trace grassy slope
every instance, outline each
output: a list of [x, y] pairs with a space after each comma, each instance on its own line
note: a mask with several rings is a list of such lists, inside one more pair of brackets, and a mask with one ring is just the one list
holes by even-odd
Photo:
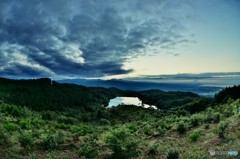
[[[120, 143], [124, 147], [128, 143], [128, 139], [132, 139], [139, 142], [137, 147], [142, 153], [136, 158], [166, 158], [166, 153], [169, 149], [173, 148], [177, 149], [180, 153], [181, 158], [198, 158], [213, 158], [208, 155], [208, 150], [235, 150], [240, 152], [240, 115], [238, 111], [240, 104], [240, 100], [235, 101], [230, 101], [226, 104], [220, 104], [201, 113], [190, 115], [188, 114], [183, 116], [176, 113], [160, 112], [134, 107], [124, 106], [117, 108], [105, 110], [95, 116], [88, 115], [78, 110], [70, 109], [63, 112], [56, 112], [52, 111], [44, 112], [36, 112], [24, 107], [1, 103], [0, 108], [0, 156], [3, 158], [15, 159], [13, 158], [41, 158], [45, 159], [56, 158], [82, 158], [81, 156], [88, 156], [85, 158], [113, 158], [111, 147], [107, 139], [110, 136], [117, 130], [130, 132], [124, 137], [127, 139]], [[229, 123], [224, 138], [219, 138], [217, 133], [219, 125], [223, 122]], [[202, 135], [195, 141], [191, 141], [189, 137], [192, 133], [198, 131]], [[183, 122], [186, 127], [186, 132], [181, 134], [177, 130], [178, 125]], [[84, 122], [84, 118], [91, 119]], [[115, 115], [120, 113], [120, 117]]]

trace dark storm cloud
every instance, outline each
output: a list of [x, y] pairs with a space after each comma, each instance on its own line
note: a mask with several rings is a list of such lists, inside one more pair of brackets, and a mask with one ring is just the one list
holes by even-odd
[[17, 63], [12, 63], [4, 69], [1, 73], [3, 75], [12, 76], [16, 76], [21, 75], [23, 77], [41, 76], [46, 76], [49, 74], [43, 73], [45, 72], [41, 70], [41, 69], [33, 67], [32, 65], [26, 65], [19, 63], [15, 62]]
[[126, 74], [134, 71], [130, 69], [124, 69], [124, 63], [134, 57], [146, 54], [151, 54], [155, 52], [159, 52], [160, 48], [164, 49], [175, 48], [178, 44], [191, 42], [182, 34], [186, 31], [179, 18], [174, 16], [175, 3], [158, 0], [142, 1], [135, 0], [129, 1], [121, 1], [110, 0], [106, 1], [88, 0], [71, 0], [67, 1], [63, 0], [45, 0], [41, 1], [35, 0], [11, 0], [7, 1], [0, 1], [0, 75], [43, 76], [68, 76], [97, 77], [109, 75]]

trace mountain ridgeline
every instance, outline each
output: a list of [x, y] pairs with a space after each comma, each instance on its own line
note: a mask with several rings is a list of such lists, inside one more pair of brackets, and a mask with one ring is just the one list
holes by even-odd
[[[10, 79], [0, 78], [0, 100], [9, 103], [26, 106], [35, 110], [62, 110], [66, 108], [71, 108], [75, 107], [89, 111], [96, 109], [102, 106], [107, 106], [110, 99], [119, 96], [138, 97], [145, 103], [152, 105], [156, 105], [160, 109], [184, 109], [189, 111], [192, 113], [200, 111], [211, 105], [213, 101], [220, 102], [224, 102], [229, 97], [234, 99], [239, 98], [235, 95], [238, 94], [240, 85], [232, 88], [228, 88], [222, 91], [216, 96], [214, 101], [212, 98], [202, 97], [196, 94], [189, 92], [166, 92], [159, 90], [138, 91], [122, 90], [115, 88], [87, 87], [79, 85], [73, 84], [61, 84], [54, 81], [48, 78], [35, 79], [29, 80], [14, 80]], [[224, 101], [220, 101], [220, 99], [224, 99]]]

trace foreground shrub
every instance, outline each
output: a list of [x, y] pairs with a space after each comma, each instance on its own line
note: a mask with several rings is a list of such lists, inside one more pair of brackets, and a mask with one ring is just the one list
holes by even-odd
[[160, 127], [164, 129], [167, 129], [168, 128], [168, 124], [164, 123], [166, 122], [161, 121], [158, 123], [158, 127]]
[[179, 150], [175, 149], [171, 149], [167, 150], [167, 159], [179, 159], [180, 157], [180, 155]]
[[211, 123], [213, 119], [213, 115], [214, 111], [211, 107], [208, 107], [206, 110], [206, 114], [205, 112], [206, 117], [204, 121], [204, 122], [209, 123]]
[[204, 117], [202, 116], [204, 115], [199, 114], [195, 114], [191, 116], [190, 121], [191, 125], [194, 127], [199, 125], [202, 121]]
[[32, 135], [28, 133], [24, 132], [22, 132], [19, 137], [19, 141], [21, 146], [29, 150], [31, 150], [33, 147], [34, 143], [34, 139]]
[[158, 132], [160, 136], [164, 136], [166, 133], [166, 129], [161, 127], [160, 125], [157, 129]]
[[64, 135], [63, 133], [59, 132], [56, 134], [45, 134], [42, 138], [41, 144], [40, 144], [43, 148], [47, 150], [52, 149], [56, 149], [59, 145], [60, 144], [64, 143], [65, 140]]
[[181, 133], [179, 134], [183, 134], [187, 131], [188, 127], [187, 129], [187, 124], [185, 124], [185, 123], [181, 121], [177, 126], [177, 130], [176, 128], [177, 132]]
[[221, 118], [221, 117], [220, 113], [217, 112], [213, 114], [213, 120], [215, 123], [219, 123]]
[[157, 144], [153, 144], [149, 146], [151, 147], [148, 148], [148, 153], [152, 155], [156, 155], [158, 152], [159, 145]]
[[218, 136], [222, 138], [223, 137], [225, 137], [226, 130], [228, 126], [228, 123], [224, 121], [223, 121], [219, 123], [218, 127], [218, 131], [216, 132], [218, 132]]
[[6, 123], [5, 125], [5, 129], [8, 131], [14, 131], [18, 129], [18, 126], [16, 124], [12, 123], [8, 122], [10, 123]]
[[140, 153], [139, 148], [140, 141], [136, 139], [136, 138], [129, 130], [129, 129], [122, 127], [120, 127], [110, 132], [106, 138], [106, 142], [108, 143], [108, 147], [113, 151], [112, 158], [117, 159], [122, 159], [120, 158], [129, 159], [136, 157], [138, 157]]
[[37, 128], [41, 128], [45, 123], [45, 121], [39, 118], [34, 118], [31, 123], [33, 123], [31, 124]]
[[89, 133], [92, 133], [92, 130], [88, 127], [84, 125], [79, 125], [77, 126], [75, 125], [70, 127], [71, 132], [79, 136], [83, 136]]
[[36, 154], [32, 154], [27, 158], [30, 159], [37, 159], [37, 155]]
[[210, 125], [209, 124], [205, 124], [204, 128], [207, 129], [209, 129]]
[[59, 123], [59, 125], [58, 123], [56, 127], [61, 129], [65, 129], [64, 130], [69, 128], [69, 126], [63, 123]]
[[0, 156], [1, 159], [25, 159], [23, 155], [16, 146], [15, 147], [11, 147], [7, 149], [5, 154], [3, 155], [5, 156]]
[[31, 124], [31, 120], [29, 119], [21, 119], [19, 122], [20, 127], [23, 129], [30, 129], [32, 127]]
[[0, 125], [0, 145], [4, 145], [7, 146], [11, 144], [9, 133], [7, 133], [4, 129], [2, 125]]
[[98, 150], [96, 148], [97, 146], [93, 143], [91, 144], [86, 144], [80, 147], [78, 151], [78, 153], [80, 156], [84, 156], [88, 159], [89, 157], [89, 159], [91, 158], [95, 158], [98, 154]]
[[41, 142], [41, 146], [45, 149], [47, 150], [50, 149], [55, 149], [58, 145], [58, 143], [56, 137], [53, 135], [48, 135], [44, 137], [43, 137]]
[[201, 132], [200, 131], [196, 131], [192, 133], [189, 137], [191, 141], [197, 141], [197, 139], [201, 136]]
[[151, 125], [150, 124], [146, 124], [143, 129], [144, 134], [150, 136], [153, 134], [153, 130]]
[[132, 124], [128, 125], [127, 127], [131, 133], [137, 132], [138, 129], [137, 129], [136, 125]]

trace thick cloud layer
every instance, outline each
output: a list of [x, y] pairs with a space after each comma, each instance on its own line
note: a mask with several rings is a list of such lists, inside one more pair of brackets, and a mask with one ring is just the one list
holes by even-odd
[[132, 72], [132, 69], [124, 69], [124, 63], [134, 57], [149, 54], [159, 53], [159, 50], [173, 49], [179, 44], [192, 42], [185, 36], [186, 28], [181, 24], [183, 13], [177, 14], [177, 7], [183, 7], [180, 2], [175, 1], [149, 0], [125, 0], [121, 1], [115, 0], [109, 0], [105, 1], [101, 0], [33, 0], [10, 0], [6, 1], [0, 1], [0, 76], [12, 76], [33, 77], [48, 76], [53, 77], [62, 76], [85, 77], [100, 77], [109, 75], [126, 74]]

